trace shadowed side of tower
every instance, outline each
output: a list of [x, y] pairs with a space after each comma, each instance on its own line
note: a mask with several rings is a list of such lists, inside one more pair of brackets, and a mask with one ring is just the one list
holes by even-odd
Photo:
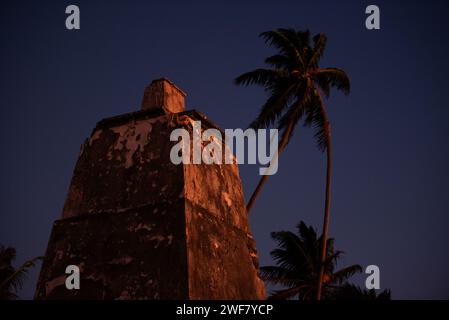
[[[146, 88], [140, 111], [106, 119], [99, 122], [89, 138], [82, 145], [61, 218], [54, 223], [35, 295], [38, 299], [265, 299], [264, 283], [259, 279], [256, 250], [249, 227], [237, 164], [185, 164], [174, 165], [170, 159], [170, 151], [175, 142], [169, 141], [172, 129], [183, 128], [192, 133], [192, 121], [201, 121], [203, 130], [217, 127], [202, 114], [194, 110], [184, 111], [184, 93], [167, 79], [157, 79]], [[67, 265], [77, 265], [80, 269], [80, 289], [68, 290], [65, 285]]]

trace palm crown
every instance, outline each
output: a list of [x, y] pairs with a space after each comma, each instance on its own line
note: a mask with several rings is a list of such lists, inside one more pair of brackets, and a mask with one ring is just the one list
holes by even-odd
[[320, 68], [319, 63], [325, 49], [327, 38], [323, 33], [318, 34], [311, 39], [309, 31], [296, 31], [292, 29], [278, 29], [273, 31], [264, 32], [260, 35], [268, 43], [278, 49], [278, 53], [265, 59], [265, 63], [272, 68], [267, 69], [262, 68], [242, 74], [235, 79], [236, 84], [243, 85], [262, 85], [270, 95], [262, 107], [258, 116], [250, 125], [254, 129], [268, 127], [278, 121], [277, 127], [284, 130], [284, 137], [289, 140], [294, 127], [304, 115], [304, 125], [315, 127], [318, 145], [322, 151], [326, 148], [325, 128], [324, 123], [327, 117], [322, 105], [321, 91], [328, 98], [333, 86], [347, 94], [350, 90], [350, 80], [343, 70], [336, 68]]
[[[276, 266], [269, 266], [261, 267], [261, 275], [263, 279], [269, 283], [286, 287], [285, 289], [275, 291], [271, 298], [280, 299], [284, 299], [296, 297], [306, 300], [314, 298], [317, 287], [316, 286], [321, 263], [320, 258], [322, 237], [318, 238], [316, 232], [312, 227], [308, 227], [301, 221], [297, 226], [298, 234], [288, 231], [274, 232], [271, 234], [273, 239], [277, 241], [279, 247], [270, 252], [276, 263]], [[341, 256], [343, 252], [334, 250], [334, 239], [328, 239], [326, 248], [327, 252], [325, 263], [325, 271], [323, 283], [323, 296], [328, 297], [353, 274], [362, 271], [361, 265], [354, 265], [335, 271], [337, 261]]]

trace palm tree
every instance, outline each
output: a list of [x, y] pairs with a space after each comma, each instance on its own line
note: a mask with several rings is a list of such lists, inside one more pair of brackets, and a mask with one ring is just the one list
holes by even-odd
[[[325, 203], [323, 230], [323, 242], [321, 256], [321, 267], [317, 281], [316, 299], [320, 299], [323, 279], [330, 214], [331, 178], [332, 171], [331, 150], [331, 130], [327, 110], [324, 104], [322, 96], [329, 97], [332, 86], [346, 94], [350, 93], [350, 81], [344, 70], [336, 68], [319, 68], [319, 62], [324, 52], [327, 40], [326, 34], [321, 33], [314, 36], [312, 45], [309, 31], [296, 31], [292, 29], [278, 29], [273, 31], [263, 32], [261, 35], [269, 45], [273, 45], [277, 49], [278, 53], [265, 59], [265, 63], [272, 67], [268, 69], [258, 69], [242, 74], [235, 79], [235, 83], [239, 85], [261, 85], [269, 95], [258, 116], [249, 126], [255, 129], [270, 127], [276, 123], [276, 127], [282, 132], [278, 155], [283, 152], [293, 133], [295, 126], [304, 116], [304, 126], [314, 126], [316, 131], [315, 135], [318, 147], [322, 152], [327, 151], [327, 165]], [[260, 180], [247, 205], [247, 212], [250, 212], [259, 193], [269, 176], [265, 174]]]
[[43, 257], [37, 257], [26, 262], [21, 266], [16, 269], [10, 264], [16, 259], [16, 250], [11, 247], [5, 247], [0, 244], [0, 300], [10, 300], [17, 299], [17, 291], [22, 288], [24, 279], [27, 273], [28, 269], [34, 266], [37, 260], [43, 259]]
[[368, 290], [359, 287], [352, 284], [346, 283], [345, 285], [341, 286], [333, 291], [329, 299], [336, 300], [375, 300], [382, 301], [391, 300], [391, 294], [390, 290], [386, 289], [378, 293], [373, 289]]
[[[278, 242], [278, 248], [273, 250], [271, 254], [277, 265], [261, 267], [261, 275], [262, 279], [269, 283], [286, 287], [285, 289], [278, 290], [269, 298], [274, 299], [288, 299], [296, 297], [302, 300], [309, 300], [315, 297], [317, 288], [316, 284], [321, 264], [321, 251], [322, 237], [318, 238], [315, 230], [311, 227], [307, 227], [305, 223], [301, 221], [297, 226], [298, 234], [288, 231], [272, 232], [271, 237]], [[343, 252], [334, 250], [334, 239], [327, 239], [327, 252], [326, 259], [324, 264], [325, 274], [323, 282], [323, 297], [330, 297], [333, 291], [346, 281], [350, 277], [354, 274], [362, 271], [361, 265], [354, 265], [335, 271], [337, 261], [341, 256]]]

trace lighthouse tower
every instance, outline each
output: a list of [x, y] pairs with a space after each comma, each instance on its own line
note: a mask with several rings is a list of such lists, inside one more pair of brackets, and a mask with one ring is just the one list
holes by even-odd
[[[220, 130], [201, 113], [194, 110], [184, 111], [185, 93], [166, 78], [153, 81], [145, 90], [140, 111], [104, 119], [97, 124], [90, 137], [82, 144], [61, 217], [53, 226], [35, 295], [35, 299], [265, 299], [264, 286], [258, 275], [258, 261], [254, 242], [249, 226], [237, 164], [173, 164], [170, 159], [170, 151], [175, 142], [170, 141], [170, 133], [177, 127], [192, 131], [191, 122], [201, 121], [201, 130], [212, 128]], [[70, 264], [79, 267], [80, 289], [66, 288], [66, 269]]]

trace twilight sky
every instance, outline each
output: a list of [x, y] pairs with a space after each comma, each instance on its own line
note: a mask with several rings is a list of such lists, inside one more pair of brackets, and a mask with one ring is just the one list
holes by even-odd
[[[274, 52], [257, 36], [260, 32], [283, 27], [327, 33], [328, 45], [321, 66], [344, 68], [351, 78], [352, 95], [333, 94], [327, 103], [332, 123], [334, 169], [330, 235], [336, 238], [336, 248], [347, 252], [338, 266], [355, 263], [380, 266], [382, 288], [391, 288], [393, 298], [449, 298], [449, 256], [447, 230], [449, 222], [449, 166], [449, 110], [446, 96], [449, 86], [449, 29], [447, 23], [448, 1], [247, 1], [200, 2], [195, 1], [28, 1], [1, 1], [0, 8], [0, 135], [2, 151], [0, 170], [1, 185], [0, 243], [15, 247], [19, 253], [16, 265], [29, 258], [44, 254], [53, 221], [59, 217], [81, 144], [99, 119], [138, 110], [144, 87], [152, 80], [165, 75], [187, 93], [187, 109], [197, 108], [222, 128], [245, 128], [256, 115], [266, 96], [261, 88], [241, 88], [233, 85], [233, 77], [263, 65], [263, 59]], [[299, 127], [280, 160], [278, 173], [270, 178], [251, 214], [251, 227], [257, 242], [261, 265], [271, 264], [269, 253], [275, 246], [269, 235], [271, 231], [292, 229], [300, 219], [321, 230], [324, 203], [325, 157], [316, 149], [311, 129]], [[250, 195], [258, 179], [258, 165], [241, 165], [240, 170], [246, 197]], [[65, 7], [70, 4], [79, 5], [81, 13], [81, 30], [71, 32], [65, 28]], [[368, 31], [365, 27], [365, 7], [377, 3], [381, 12], [381, 31]], [[40, 266], [32, 270], [20, 298], [32, 298]], [[363, 285], [365, 275], [354, 278]]]

